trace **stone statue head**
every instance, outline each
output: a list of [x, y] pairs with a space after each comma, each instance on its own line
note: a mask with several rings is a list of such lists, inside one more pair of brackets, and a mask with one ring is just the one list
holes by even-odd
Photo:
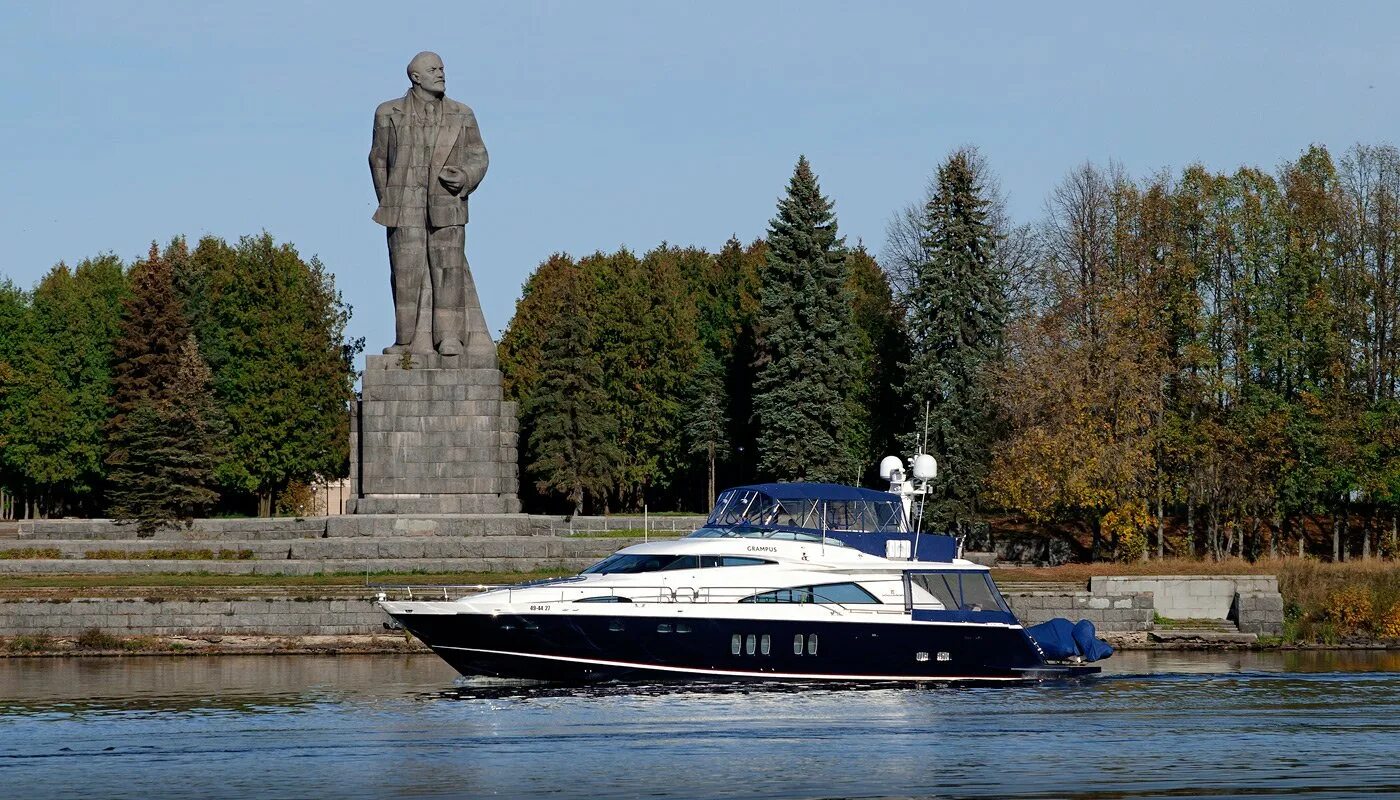
[[424, 51], [415, 55], [408, 65], [407, 74], [412, 84], [440, 97], [445, 94], [445, 75], [443, 62], [437, 54], [429, 51]]

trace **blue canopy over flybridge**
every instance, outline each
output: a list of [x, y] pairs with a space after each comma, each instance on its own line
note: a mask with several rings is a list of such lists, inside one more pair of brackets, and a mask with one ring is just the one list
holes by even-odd
[[752, 525], [792, 527], [813, 530], [871, 532], [897, 532], [905, 530], [901, 498], [888, 492], [828, 483], [766, 483], [732, 488], [721, 493], [707, 523], [712, 526]]
[[901, 497], [894, 493], [836, 484], [804, 483], [769, 483], [735, 487], [720, 494], [704, 528], [693, 536], [734, 535], [738, 532], [762, 530], [792, 532], [791, 536], [816, 541], [834, 540], [865, 552], [884, 557], [948, 562], [956, 555], [956, 541], [951, 537], [925, 533], [918, 537], [909, 530]]

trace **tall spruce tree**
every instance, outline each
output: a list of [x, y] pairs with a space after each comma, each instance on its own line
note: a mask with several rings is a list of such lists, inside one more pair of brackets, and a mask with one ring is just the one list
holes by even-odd
[[113, 517], [122, 522], [135, 522], [139, 535], [149, 536], [160, 526], [191, 517], [217, 499], [211, 488], [217, 441], [208, 368], [200, 357], [191, 328], [174, 286], [170, 264], [152, 243], [147, 260], [132, 267], [132, 294], [125, 304], [125, 314], [115, 349], [112, 399], [114, 414], [108, 426], [109, 500]]
[[691, 454], [704, 455], [707, 468], [707, 494], [702, 508], [712, 505], [717, 495], [717, 463], [728, 443], [727, 433], [729, 422], [726, 412], [727, 407], [724, 382], [725, 376], [724, 366], [713, 354], [706, 352], [689, 386], [685, 412], [685, 432]]
[[794, 480], [853, 481], [860, 472], [859, 454], [851, 448], [853, 422], [849, 402], [856, 389], [858, 370], [846, 249], [838, 234], [832, 203], [823, 195], [805, 155], [799, 159], [776, 217], [769, 223], [767, 259], [762, 272], [757, 332], [758, 355], [753, 404], [760, 471], [774, 477]]
[[540, 493], [563, 495], [576, 515], [582, 513], [589, 498], [606, 498], [623, 456], [615, 442], [618, 427], [616, 418], [610, 413], [598, 340], [594, 294], [578, 266], [557, 263], [552, 271], [558, 314], [541, 329], [540, 362], [538, 375], [530, 395], [523, 400], [522, 415], [529, 434], [527, 446], [530, 462], [526, 470]]
[[949, 157], [938, 169], [936, 191], [926, 207], [923, 245], [927, 256], [912, 272], [908, 294], [911, 349], [904, 392], [916, 411], [907, 442], [911, 449], [923, 440], [924, 409], [927, 403], [927, 446], [943, 466], [924, 518], [937, 527], [953, 526], [965, 535], [976, 518], [977, 500], [990, 463], [993, 427], [987, 368], [998, 356], [1006, 315], [1006, 282], [996, 259], [997, 236], [989, 218], [990, 202], [980, 178], [976, 154], [962, 149]]

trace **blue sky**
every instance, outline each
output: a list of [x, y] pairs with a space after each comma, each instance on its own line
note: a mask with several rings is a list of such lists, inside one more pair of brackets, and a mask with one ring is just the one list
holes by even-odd
[[799, 153], [809, 156], [847, 236], [879, 253], [890, 215], [918, 196], [935, 164], [954, 146], [976, 144], [999, 175], [1017, 220], [1037, 220], [1048, 191], [1077, 163], [1116, 159], [1136, 175], [1198, 161], [1221, 171], [1248, 164], [1271, 168], [1316, 141], [1339, 152], [1353, 143], [1399, 142], [1400, 6], [1393, 4], [1216, 3], [652, 2], [259, 3], [245, 2], [6, 3], [0, 10], [0, 182], [0, 272], [29, 287], [53, 264], [109, 251], [131, 260], [152, 240], [211, 233], [231, 239], [264, 229], [326, 262], [355, 311], [350, 330], [376, 351], [392, 339], [384, 231], [370, 220], [375, 201], [366, 163], [373, 108], [406, 89], [405, 64], [417, 50], [436, 49], [446, 62], [449, 96], [474, 106], [491, 156], [490, 173], [473, 198], [467, 253], [493, 333], [507, 325], [522, 284], [534, 266], [555, 250], [581, 254], [625, 245], [640, 251], [664, 241], [718, 248], [732, 233], [747, 241], [762, 234]]

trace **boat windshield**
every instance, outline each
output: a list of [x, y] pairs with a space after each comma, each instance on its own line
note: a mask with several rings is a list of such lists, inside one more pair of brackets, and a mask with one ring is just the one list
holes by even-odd
[[[823, 543], [823, 536], [817, 532], [776, 528], [763, 528], [751, 526], [719, 527], [705, 526], [691, 533], [687, 538], [735, 538], [781, 540], [817, 543]], [[844, 543], [834, 538], [827, 537], [825, 541], [826, 546], [841, 547], [849, 547]]]

